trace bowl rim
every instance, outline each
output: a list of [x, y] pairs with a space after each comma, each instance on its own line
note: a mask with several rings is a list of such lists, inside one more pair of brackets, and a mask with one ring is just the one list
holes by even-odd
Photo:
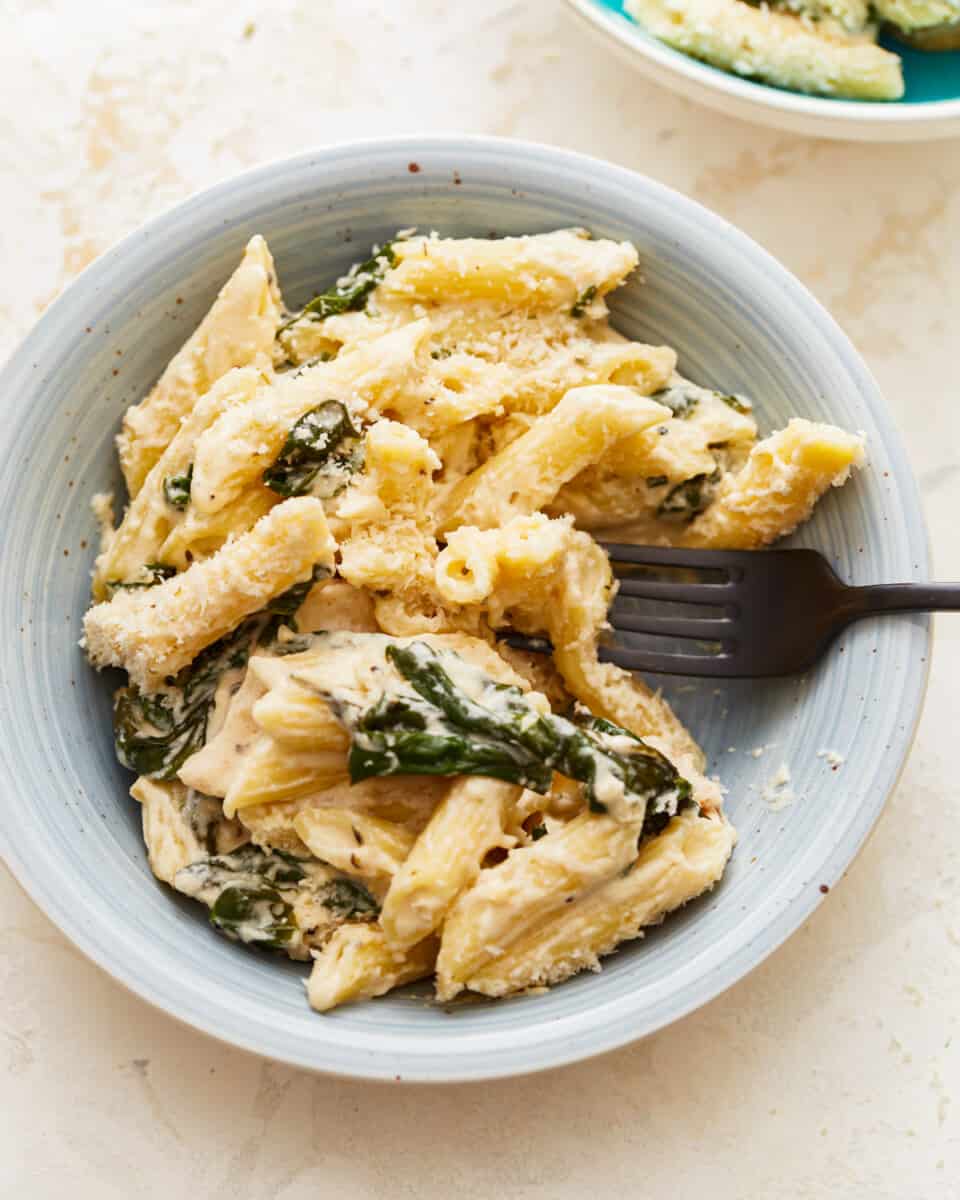
[[[78, 274], [41, 317], [0, 370], [0, 395], [23, 361], [32, 360], [35, 343], [89, 293], [106, 284], [132, 248], [148, 241], [167, 246], [169, 238], [190, 242], [191, 217], [260, 184], [282, 170], [294, 176], [302, 169], [363, 152], [376, 170], [391, 159], [406, 162], [431, 153], [459, 166], [458, 158], [471, 149], [496, 154], [520, 169], [534, 158], [541, 169], [573, 169], [592, 179], [644, 188], [681, 209], [778, 278], [815, 321], [861, 385], [872, 416], [902, 474], [903, 512], [917, 539], [912, 548], [916, 568], [929, 576], [929, 543], [917, 484], [878, 384], [844, 332], [806, 286], [753, 239], [704, 206], [669, 187], [628, 168], [570, 150], [540, 143], [492, 136], [434, 134], [359, 139], [327, 145], [260, 164], [196, 192], [133, 230]], [[375, 1081], [454, 1083], [527, 1075], [593, 1058], [656, 1032], [713, 1000], [763, 962], [809, 917], [825, 897], [812, 882], [767, 920], [760, 935], [739, 945], [666, 1014], [644, 1015], [616, 1027], [592, 1030], [586, 1009], [576, 1030], [562, 1046], [553, 1045], [517, 1067], [489, 1048], [478, 1048], [441, 1071], [405, 1062], [402, 1077], [389, 1057], [372, 1058], [358, 1049], [348, 1069], [304, 1057], [267, 1041], [265, 1030], [226, 1029], [204, 1008], [190, 1007], [175, 990], [164, 991], [163, 976], [142, 976], [86, 923], [84, 914], [67, 903], [53, 882], [33, 873], [13, 837], [13, 806], [0, 804], [0, 855], [25, 893], [89, 959], [132, 993], [183, 1024], [228, 1045], [289, 1065], [334, 1076]], [[861, 849], [896, 786], [916, 733], [930, 670], [931, 622], [921, 621], [924, 638], [923, 668], [901, 694], [902, 738], [874, 798], [864, 802], [820, 869], [832, 879], [840, 878]], [[0, 460], [13, 434], [0, 427]], [[7, 735], [0, 729], [0, 750]]]
[[[960, 98], [911, 104], [819, 97], [770, 86], [765, 86], [697, 60], [658, 41], [620, 15], [600, 6], [596, 0], [565, 0], [568, 8], [593, 29], [611, 39], [640, 67], [637, 56], [650, 60], [643, 69], [660, 68], [683, 78], [685, 95], [694, 96], [697, 90], [709, 90], [735, 106], [741, 115], [754, 106], [775, 110], [779, 115], [809, 124], [816, 121], [825, 135], [842, 136], [841, 127], [846, 126], [862, 135], [881, 138], [885, 132], [900, 137], [911, 130], [918, 135], [942, 124], [960, 121]], [[943, 129], [944, 137], [957, 130]]]

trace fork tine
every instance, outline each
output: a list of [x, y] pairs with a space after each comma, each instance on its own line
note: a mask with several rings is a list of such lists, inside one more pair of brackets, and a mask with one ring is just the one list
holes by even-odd
[[642, 578], [619, 578], [618, 596], [705, 605], [722, 606], [736, 589], [736, 584], [730, 581], [723, 583], [675, 583], [667, 581]]
[[696, 654], [658, 652], [614, 646], [601, 646], [599, 652], [600, 661], [613, 663], [628, 670], [650, 673], [701, 676], [732, 677], [742, 673], [736, 669], [736, 656], [728, 650], [719, 654], [702, 653]]
[[658, 616], [627, 610], [615, 602], [609, 614], [610, 623], [618, 630], [644, 633], [653, 636], [665, 636], [719, 641], [731, 636], [735, 628], [735, 621], [729, 617], [701, 618]]
[[657, 547], [601, 542], [611, 561], [634, 565], [661, 565], [682, 568], [697, 568], [729, 571], [743, 565], [744, 552], [703, 549], [688, 549], [673, 547]]
[[548, 638], [542, 636], [521, 634], [508, 630], [506, 631], [496, 631], [497, 640], [515, 649], [533, 653], [552, 654], [553, 650], [552, 644]]

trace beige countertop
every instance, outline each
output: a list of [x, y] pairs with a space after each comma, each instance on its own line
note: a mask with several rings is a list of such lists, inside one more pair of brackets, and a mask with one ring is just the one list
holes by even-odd
[[[874, 837], [828, 901], [786, 946], [726, 995], [657, 1036], [606, 1057], [539, 1077], [454, 1088], [403, 1089], [326, 1079], [256, 1060], [181, 1027], [130, 996], [81, 957], [0, 871], [0, 1195], [35, 1200], [209, 1197], [236, 1200], [399, 1197], [554, 1198], [601, 1196], [786, 1200], [934, 1200], [960, 1196], [960, 869], [956, 769], [960, 618], [941, 617], [926, 709], [912, 757]], [[424, 131], [493, 133], [551, 142], [614, 159], [691, 195], [748, 231], [799, 276], [836, 316], [873, 368], [895, 413], [923, 492], [939, 577], [960, 579], [960, 370], [957, 355], [960, 302], [960, 144], [878, 147], [824, 143], [775, 134], [714, 115], [646, 82], [584, 34], [553, 0], [456, 5], [436, 0], [175, 0], [153, 1], [0, 0], [4, 31], [0, 46], [0, 358], [9, 352], [57, 291], [82, 267], [145, 217], [251, 164], [343, 138]]]

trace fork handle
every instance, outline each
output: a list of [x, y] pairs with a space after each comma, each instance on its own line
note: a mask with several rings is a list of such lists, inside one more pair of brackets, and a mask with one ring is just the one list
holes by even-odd
[[909, 584], [875, 585], [849, 588], [845, 613], [851, 620], [870, 615], [901, 611], [960, 611], [960, 584], [942, 583], [938, 584]]

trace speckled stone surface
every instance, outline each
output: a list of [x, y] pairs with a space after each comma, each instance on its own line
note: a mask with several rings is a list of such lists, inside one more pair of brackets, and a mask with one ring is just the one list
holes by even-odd
[[[0, 1196], [110, 1200], [134, 1196], [288, 1200], [310, 1197], [532, 1197], [633, 1196], [940, 1200], [960, 1196], [960, 1044], [954, 1044], [960, 989], [960, 876], [953, 753], [960, 618], [941, 617], [926, 712], [903, 780], [868, 846], [811, 921], [758, 971], [705, 1009], [629, 1050], [547, 1075], [488, 1084], [410, 1090], [325, 1079], [264, 1063], [192, 1033], [129, 996], [76, 953], [0, 869]], [[899, 422], [924, 494], [938, 577], [959, 579], [960, 405], [954, 317], [960, 298], [960, 159], [955, 144], [909, 147], [846, 146], [778, 136], [699, 110], [644, 82], [584, 36], [553, 1], [455, 6], [436, 2], [168, 0], [166, 4], [1, 2], [0, 218], [0, 356], [11, 349], [57, 291], [89, 261], [149, 214], [244, 167], [328, 141], [387, 133], [469, 131], [526, 137], [606, 156], [686, 192], [747, 230], [806, 282], [845, 327], [877, 375]]]

